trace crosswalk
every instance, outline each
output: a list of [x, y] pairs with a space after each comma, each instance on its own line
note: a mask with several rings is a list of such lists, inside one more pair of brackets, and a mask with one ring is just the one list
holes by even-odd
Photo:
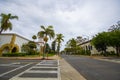
[[31, 67], [19, 74], [11, 78], [10, 80], [27, 80], [25, 79], [30, 80], [61, 80], [60, 77], [60, 71], [59, 64], [59, 60], [43, 60], [39, 63], [38, 63], [35, 65]]

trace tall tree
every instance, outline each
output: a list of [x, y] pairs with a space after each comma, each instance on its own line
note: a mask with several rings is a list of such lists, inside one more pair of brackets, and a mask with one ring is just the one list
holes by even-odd
[[[41, 26], [42, 31], [40, 31], [38, 32], [38, 36], [43, 37], [43, 39], [45, 42], [45, 46], [47, 43], [48, 39], [49, 36], [50, 39], [55, 37], [55, 32], [54, 34], [53, 26], [48, 26], [47, 28], [43, 26]], [[46, 46], [45, 47], [44, 45], [44, 51], [45, 53]], [[44, 58], [44, 54], [43, 52], [43, 60]]]
[[55, 32], [54, 34], [53, 26], [49, 26], [46, 28], [43, 26], [41, 26], [42, 31], [40, 31], [38, 32], [38, 36], [43, 36], [44, 37], [44, 41], [47, 42], [48, 40], [48, 36], [50, 39], [55, 37]]
[[77, 41], [73, 38], [69, 40], [66, 44], [66, 49], [67, 51], [72, 53], [72, 54], [77, 52], [76, 48], [77, 50]]
[[118, 56], [120, 56], [120, 21], [118, 21], [116, 25], [111, 26], [108, 30], [110, 35], [109, 36], [109, 42], [110, 46], [112, 46], [116, 48], [117, 57]]
[[62, 38], [64, 38], [63, 34], [57, 34], [56, 41], [58, 43], [57, 46], [57, 50], [58, 54], [59, 54], [61, 42], [65, 40]]
[[120, 30], [116, 30], [116, 31], [109, 32], [110, 36], [109, 37], [109, 42], [110, 46], [114, 46], [112, 47], [116, 48], [117, 57], [118, 56], [120, 56]]
[[66, 45], [68, 46], [66, 47], [73, 48], [77, 46], [77, 41], [73, 38], [69, 40]]
[[12, 30], [12, 23], [9, 21], [13, 19], [18, 19], [18, 16], [13, 16], [9, 13], [10, 14], [6, 14], [2, 13], [0, 16], [1, 16], [1, 23], [0, 30], [0, 34], [4, 31], [9, 30], [7, 29]]
[[109, 45], [109, 33], [107, 32], [101, 32], [103, 33], [99, 33], [93, 38], [91, 43], [93, 44], [98, 51], [103, 51], [101, 52], [105, 54], [103, 55], [108, 55], [104, 53], [106, 53], [107, 46]]

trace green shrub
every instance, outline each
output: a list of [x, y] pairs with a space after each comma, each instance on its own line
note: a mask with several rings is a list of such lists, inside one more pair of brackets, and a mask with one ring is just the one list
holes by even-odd
[[2, 56], [7, 57], [18, 57], [25, 56], [27, 54], [25, 53], [3, 53]]
[[26, 54], [29, 55], [39, 55], [39, 51], [38, 53], [36, 50], [31, 50]]
[[54, 56], [56, 54], [54, 53], [48, 53], [48, 56]]

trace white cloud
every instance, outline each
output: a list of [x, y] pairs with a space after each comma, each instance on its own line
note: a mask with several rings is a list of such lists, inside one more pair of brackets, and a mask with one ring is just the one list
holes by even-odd
[[60, 33], [64, 34], [65, 38], [65, 42], [62, 44], [64, 45], [68, 39], [72, 38], [73, 37], [75, 38], [77, 36], [86, 35], [90, 36], [95, 34], [101, 31], [106, 30], [112, 25], [116, 23], [119, 19], [120, 21], [120, 8], [119, 10], [120, 4], [119, 6], [120, 1], [118, 0], [46, 0], [43, 1], [39, 0], [1, 0], [0, 3], [0, 12], [7, 13], [12, 13], [13, 15], [17, 15], [19, 16], [19, 20], [18, 21], [14, 20], [12, 21], [13, 23], [13, 30], [10, 32], [15, 32], [28, 38], [31, 39], [32, 35], [37, 34], [37, 33], [40, 29], [40, 25], [46, 25], [44, 26], [53, 25], [56, 33]]

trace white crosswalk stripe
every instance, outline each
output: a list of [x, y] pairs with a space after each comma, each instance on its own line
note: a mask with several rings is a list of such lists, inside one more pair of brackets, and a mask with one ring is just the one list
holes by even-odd
[[61, 80], [60, 77], [60, 71], [59, 64], [59, 60], [45, 60], [41, 61], [40, 63], [38, 63], [30, 68], [17, 75], [10, 79], [11, 80]]

